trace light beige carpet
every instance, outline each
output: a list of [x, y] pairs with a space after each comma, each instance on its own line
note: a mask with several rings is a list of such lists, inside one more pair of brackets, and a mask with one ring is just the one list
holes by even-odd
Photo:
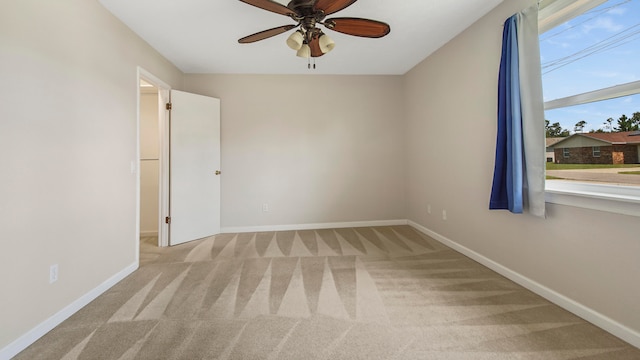
[[477, 263], [406, 226], [329, 230], [225, 234], [170, 248], [156, 248], [150, 238], [142, 242], [141, 268], [18, 355], [16, 359], [413, 359], [640, 359], [640, 350], [573, 315]]

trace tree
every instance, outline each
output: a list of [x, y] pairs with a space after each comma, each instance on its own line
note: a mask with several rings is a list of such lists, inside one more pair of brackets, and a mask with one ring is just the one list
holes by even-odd
[[586, 127], [587, 122], [583, 120], [582, 120], [575, 124], [574, 130], [577, 134], [579, 131], [579, 133], [583, 132], [585, 125]]
[[550, 125], [550, 121], [549, 120], [545, 120], [545, 127], [546, 137], [568, 137], [570, 134], [568, 130], [562, 129], [562, 128], [559, 122], [556, 122]]
[[636, 128], [637, 131], [639, 127], [640, 129], [640, 112], [634, 112], [631, 119], [632, 119], [632, 123]]
[[616, 132], [621, 132], [636, 131], [640, 129], [640, 125], [636, 119], [640, 119], [640, 113], [636, 117], [636, 113], [634, 113], [633, 117], [629, 118], [624, 114], [619, 118], [617, 122], [617, 126], [615, 129]]
[[612, 124], [614, 120], [613, 118], [608, 118], [604, 124], [609, 132], [613, 132], [613, 126]]

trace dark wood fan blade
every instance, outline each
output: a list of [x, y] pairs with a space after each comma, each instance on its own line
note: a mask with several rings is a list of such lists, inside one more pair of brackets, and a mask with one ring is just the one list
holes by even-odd
[[390, 33], [390, 27], [388, 24], [378, 21], [368, 19], [354, 18], [343, 18], [336, 18], [325, 20], [325, 26], [330, 29], [346, 34], [356, 36], [374, 38], [378, 38], [383, 37]]
[[327, 15], [332, 14], [341, 10], [351, 5], [358, 0], [317, 0], [314, 5], [315, 10], [321, 10]]
[[319, 37], [317, 36], [312, 39], [310, 43], [308, 44], [311, 50], [311, 57], [320, 57], [324, 55], [321, 50], [320, 46]]
[[250, 5], [256, 6], [256, 7], [276, 13], [287, 16], [294, 13], [292, 10], [281, 4], [271, 0], [239, 0]]
[[290, 30], [297, 27], [299, 25], [286, 25], [284, 26], [278, 27], [271, 29], [262, 31], [242, 38], [237, 41], [240, 43], [251, 43], [269, 38], [280, 34]]

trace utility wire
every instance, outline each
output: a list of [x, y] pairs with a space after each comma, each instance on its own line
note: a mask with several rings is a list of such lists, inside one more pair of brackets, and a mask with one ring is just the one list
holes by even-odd
[[[553, 68], [545, 72], [541, 75], [545, 75], [577, 61], [596, 54], [611, 50], [618, 47], [634, 41], [640, 39], [640, 37], [636, 37], [621, 43], [619, 41], [610, 45], [606, 47], [594, 50], [582, 56], [569, 60], [568, 60], [563, 63], [558, 64]], [[640, 29], [639, 31], [629, 35], [629, 36], [619, 40], [621, 41], [625, 39], [634, 35], [640, 34]]]
[[[572, 63], [592, 55], [613, 49], [626, 44], [634, 41], [640, 39], [640, 37], [638, 37], [610, 47], [602, 49], [596, 50], [592, 52], [585, 55], [562, 64], [554, 68], [543, 73], [541, 74], [544, 75], [559, 69]], [[629, 36], [631, 36], [640, 33], [640, 31], [639, 31]]]
[[640, 26], [640, 22], [607, 38], [570, 55], [557, 59], [546, 62], [542, 65], [542, 69], [553, 68], [543, 73], [546, 74], [556, 70], [569, 64], [589, 56], [618, 47], [629, 42], [636, 40], [636, 39], [627, 40], [640, 33], [640, 29], [627, 34], [624, 34]]
[[629, 31], [639, 26], [640, 26], [640, 22], [611, 36], [587, 47], [579, 51], [564, 57], [549, 61], [544, 63], [542, 66], [544, 68], [550, 67], [562, 62], [570, 59], [597, 48], [602, 48], [614, 44], [631, 36], [637, 33], [637, 31], [633, 33], [625, 35], [620, 38], [616, 38], [624, 33]]
[[633, 0], [626, 0], [622, 2], [602, 9], [597, 10], [593, 10], [585, 13], [583, 15], [595, 14], [595, 15], [582, 21], [567, 28], [565, 28], [558, 32], [554, 34], [547, 36], [539, 41], [546, 41], [552, 38], [556, 37], [585, 23], [614, 8], [618, 7], [627, 3], [631, 2]]

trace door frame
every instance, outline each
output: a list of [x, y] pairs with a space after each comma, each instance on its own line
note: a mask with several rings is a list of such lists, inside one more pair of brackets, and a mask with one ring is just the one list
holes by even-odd
[[169, 115], [165, 105], [170, 102], [170, 93], [171, 87], [166, 83], [142, 67], [138, 66], [137, 71], [136, 87], [137, 91], [136, 144], [137, 169], [136, 174], [136, 256], [138, 264], [139, 262], [139, 256], [140, 212], [141, 208], [140, 199], [140, 181], [141, 177], [140, 166], [140, 94], [139, 86], [141, 79], [153, 85], [158, 89], [159, 143], [159, 192], [158, 197], [159, 201], [158, 228], [158, 247], [165, 247], [169, 245], [169, 230], [168, 226], [163, 219], [169, 216], [169, 134]]

